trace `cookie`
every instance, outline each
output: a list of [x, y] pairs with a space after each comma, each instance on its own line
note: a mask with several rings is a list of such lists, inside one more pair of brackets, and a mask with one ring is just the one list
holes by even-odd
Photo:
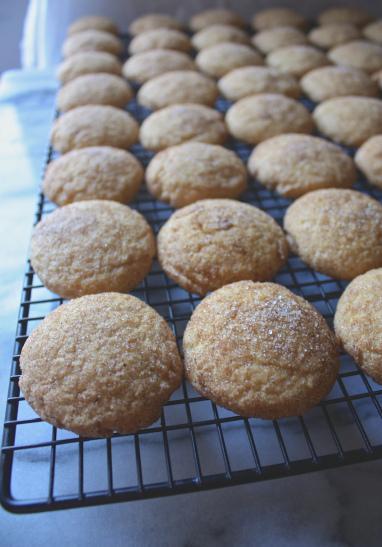
[[284, 47], [274, 51], [267, 55], [266, 62], [268, 65], [287, 73], [298, 78], [313, 69], [330, 64], [325, 54], [321, 51], [311, 46], [303, 45], [291, 45], [293, 46]]
[[331, 188], [311, 192], [297, 199], [287, 210], [284, 220], [284, 225], [292, 251], [296, 254], [312, 268], [326, 275], [340, 279], [349, 280], [373, 268], [382, 266], [382, 205], [371, 197], [353, 190]]
[[64, 112], [80, 106], [89, 105], [107, 105], [122, 108], [133, 98], [133, 92], [129, 84], [123, 78], [111, 74], [97, 73], [95, 74], [85, 74], [74, 79], [62, 87], [57, 94], [57, 106], [60, 111]]
[[203, 29], [217, 24], [222, 25], [229, 25], [237, 27], [244, 27], [245, 23], [241, 16], [234, 11], [226, 9], [220, 8], [213, 9], [209, 9], [202, 11], [191, 17], [190, 23], [190, 27], [195, 33]]
[[346, 7], [337, 7], [329, 8], [325, 10], [319, 15], [318, 20], [321, 25], [331, 24], [336, 23], [347, 23], [362, 27], [371, 21], [371, 17], [367, 12], [359, 8], [355, 7], [348, 6]]
[[119, 31], [117, 25], [110, 19], [104, 16], [91, 15], [89, 16], [85, 16], [75, 20], [68, 28], [68, 35], [71, 35], [80, 32], [88, 30], [98, 30], [118, 35]]
[[243, 416], [273, 419], [303, 414], [326, 396], [334, 384], [339, 368], [339, 361], [335, 338], [323, 318], [310, 303], [280, 285], [269, 283], [254, 283], [250, 281], [242, 281], [224, 287], [216, 291], [203, 300], [194, 311], [185, 331], [183, 344], [186, 376], [197, 391], [217, 404]]
[[261, 94], [245, 97], [230, 107], [226, 115], [226, 121], [228, 129], [232, 136], [251, 144], [257, 144], [264, 140], [279, 134], [292, 132], [299, 133], [311, 133], [314, 126], [312, 118], [309, 112], [303, 105], [296, 101], [282, 95], [281, 94]]
[[140, 33], [130, 41], [129, 50], [130, 55], [133, 55], [155, 49], [167, 49], [181, 51], [186, 53], [190, 51], [191, 47], [191, 42], [188, 36], [184, 33], [180, 31], [171, 29], [159, 28]]
[[381, 188], [382, 188], [382, 135], [376, 135], [367, 140], [357, 151], [355, 158], [356, 165], [361, 170], [368, 180], [370, 182]]
[[123, 74], [128, 79], [140, 83], [144, 83], [149, 80], [166, 72], [177, 70], [196, 70], [195, 64], [192, 58], [188, 55], [182, 52], [178, 51], [162, 49], [154, 49], [134, 55], [127, 60], [123, 66]]
[[376, 72], [371, 75], [372, 80], [376, 82], [380, 90], [382, 90], [382, 69]]
[[178, 30], [182, 30], [183, 26], [179, 21], [170, 15], [154, 13], [150, 13], [142, 16], [134, 20], [129, 26], [128, 31], [130, 35], [135, 36], [139, 34], [144, 32], [161, 28], [168, 29]]
[[94, 146], [71, 151], [54, 160], [48, 165], [43, 182], [42, 188], [45, 195], [49, 200], [61, 206], [77, 201], [90, 200], [111, 200], [126, 203], [132, 199], [138, 190], [143, 179], [143, 168], [136, 158], [125, 150], [104, 146]]
[[74, 79], [85, 74], [104, 73], [119, 75], [122, 73], [122, 65], [118, 59], [113, 55], [105, 52], [95, 51], [91, 51], [74, 54], [59, 64], [57, 71], [57, 77], [63, 85]]
[[188, 142], [183, 144], [168, 148], [154, 156], [147, 168], [145, 177], [147, 186], [151, 194], [158, 199], [168, 203], [173, 207], [183, 207], [201, 199], [214, 198], [235, 198], [247, 188], [247, 175], [245, 166], [235, 153], [221, 146], [196, 142]]
[[182, 378], [182, 366], [174, 335], [164, 320], [154, 309], [133, 296], [111, 292], [81, 297], [61, 306], [46, 316], [42, 323], [33, 331], [23, 347], [20, 359], [21, 374], [20, 384], [24, 397], [42, 419], [57, 427], [67, 429], [81, 436], [92, 437], [110, 436], [114, 433], [133, 433], [157, 420], [161, 413], [162, 406], [179, 386]]
[[123, 47], [122, 43], [115, 35], [99, 30], [85, 30], [87, 31], [82, 31], [69, 36], [64, 42], [62, 50], [63, 57], [66, 58], [81, 52], [94, 51], [103, 51], [118, 56], [122, 53]]
[[245, 279], [260, 281], [273, 278], [286, 261], [288, 253], [288, 247], [284, 233], [271, 216], [251, 205], [228, 199], [209, 199], [196, 202], [176, 211], [162, 227], [158, 235], [158, 257], [162, 267], [168, 277], [188, 291], [202, 295], [229, 283]]
[[171, 105], [155, 112], [145, 119], [140, 128], [140, 142], [147, 149], [156, 151], [188, 141], [194, 141], [215, 144], [223, 144], [228, 137], [227, 129], [221, 114], [215, 110], [206, 106], [197, 104], [186, 104], [181, 104]]
[[218, 87], [223, 96], [230, 100], [235, 101], [247, 96], [262, 93], [279, 93], [294, 98], [299, 98], [301, 91], [298, 82], [295, 78], [276, 69], [263, 66], [249, 66], [233, 70], [221, 78], [218, 82]]
[[31, 250], [31, 263], [38, 276], [48, 289], [64, 298], [73, 298], [84, 295], [106, 291], [115, 291], [126, 292], [136, 287], [150, 271], [152, 260], [155, 254], [155, 240], [151, 228], [141, 214], [125, 205], [113, 201], [101, 200], [88, 200], [69, 204], [54, 211], [37, 224], [32, 235]]
[[377, 383], [382, 384], [382, 363], [381, 359], [382, 349], [382, 269], [374, 269], [356, 278], [347, 286], [338, 303], [334, 319], [334, 325], [336, 334], [345, 351], [349, 353], [364, 372], [373, 378]]
[[74, 149], [92, 146], [104, 145], [119, 148], [128, 148], [136, 142], [138, 137], [139, 129], [138, 123], [130, 114], [112, 106], [96, 105], [86, 105], [74, 109], [60, 116], [55, 122], [52, 129], [51, 138], [53, 146], [58, 152], [64, 153]]
[[204, 28], [192, 36], [192, 45], [197, 50], [201, 50], [219, 43], [225, 43], [229, 42], [250, 45], [250, 39], [247, 33], [235, 26], [222, 24], [214, 24], [205, 28]]
[[321, 102], [335, 97], [346, 96], [365, 96], [374, 97], [378, 96], [378, 85], [372, 80], [368, 74], [358, 69], [351, 67], [339, 66], [333, 66], [321, 67], [311, 71], [304, 75], [300, 82], [303, 91], [310, 99], [316, 102]]
[[382, 133], [382, 102], [376, 98], [348, 96], [330, 99], [317, 106], [313, 113], [314, 120], [320, 132], [335, 141], [348, 146], [359, 146], [370, 137], [376, 134]]
[[274, 27], [262, 31], [254, 35], [252, 39], [253, 45], [259, 49], [262, 53], [267, 54], [279, 48], [294, 45], [306, 44], [308, 41], [305, 34], [297, 28], [289, 26], [282, 26], [278, 27]]
[[248, 162], [249, 172], [266, 187], [288, 198], [296, 198], [306, 193], [320, 188], [341, 187], [347, 188], [353, 185], [356, 179], [356, 170], [352, 159], [337, 146], [323, 139], [309, 135], [293, 134], [284, 134], [269, 139], [259, 144], [253, 151]]
[[333, 23], [313, 28], [308, 35], [310, 42], [316, 46], [325, 49], [330, 49], [339, 45], [361, 38], [362, 34], [359, 28], [352, 24], [346, 23]]
[[151, 79], [142, 86], [138, 92], [137, 99], [139, 103], [153, 110], [159, 109], [172, 104], [183, 103], [190, 103], [203, 104], [209, 106], [213, 106], [218, 96], [218, 89], [216, 83], [210, 78], [196, 71], [172, 71]]
[[376, 42], [382, 45], [382, 19], [380, 19], [376, 21], [372, 23], [371, 23], [364, 28], [362, 32], [363, 32], [364, 37], [374, 42]]
[[365, 40], [355, 40], [336, 47], [328, 51], [328, 58], [334, 63], [340, 65], [348, 66], [364, 70], [365, 72], [372, 73], [382, 68], [382, 46]]
[[252, 47], [246, 45], [235, 43], [220, 43], [206, 48], [199, 52], [196, 58], [196, 64], [200, 70], [214, 77], [219, 78], [236, 68], [252, 65], [263, 65], [263, 60], [260, 54], [255, 51]]
[[282, 7], [278, 8], [274, 8], [264, 9], [256, 13], [252, 20], [252, 24], [255, 30], [260, 31], [282, 26], [288, 26], [305, 29], [307, 23], [305, 18], [300, 14], [294, 10]]

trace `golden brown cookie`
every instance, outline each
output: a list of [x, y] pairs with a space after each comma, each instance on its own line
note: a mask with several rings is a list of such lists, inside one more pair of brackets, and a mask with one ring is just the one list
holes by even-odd
[[327, 395], [334, 383], [339, 369], [339, 361], [335, 338], [323, 318], [310, 303], [280, 285], [269, 283], [254, 283], [250, 281], [241, 281], [221, 288], [204, 299], [194, 311], [185, 331], [183, 340], [186, 376], [197, 391], [217, 404], [243, 416], [273, 419], [302, 414], [312, 407]]
[[322, 273], [335, 278], [349, 280], [373, 268], [382, 266], [382, 204], [365, 194], [353, 190], [332, 188], [310, 192], [296, 200], [288, 209], [284, 218], [284, 225], [292, 251], [308, 264], [312, 268]]
[[281, 26], [279, 27], [273, 27], [262, 31], [254, 35], [252, 39], [253, 45], [259, 49], [262, 53], [266, 54], [280, 48], [292, 45], [296, 45], [307, 44], [308, 41], [306, 36], [300, 29], [290, 26]]
[[60, 89], [57, 96], [57, 104], [58, 108], [61, 112], [65, 112], [77, 107], [87, 105], [108, 105], [120, 108], [124, 108], [133, 96], [133, 91], [128, 83], [122, 78], [112, 74], [97, 73], [95, 74], [87, 74], [80, 76], [72, 80]]
[[180, 384], [182, 376], [182, 365], [173, 333], [164, 320], [154, 309], [133, 296], [111, 292], [75, 299], [50, 313], [28, 338], [21, 353], [20, 366], [22, 371], [20, 386], [27, 401], [41, 418], [57, 427], [67, 429], [82, 436], [93, 437], [109, 436], [115, 433], [132, 433], [149, 425], [160, 416], [162, 406]]
[[304, 29], [307, 24], [306, 19], [296, 11], [291, 9], [282, 7], [278, 8], [274, 8], [264, 9], [256, 13], [252, 20], [252, 24], [255, 30], [260, 31], [276, 27], [285, 26], [289, 26]]
[[85, 16], [77, 19], [69, 26], [68, 31], [68, 35], [74, 34], [80, 32], [87, 30], [98, 30], [114, 34], [118, 34], [119, 32], [117, 25], [110, 19], [108, 17], [95, 15], [91, 15], [89, 16]]
[[31, 245], [31, 262], [36, 273], [47, 288], [53, 292], [65, 298], [72, 298], [88, 294], [110, 291], [126, 292], [136, 287], [150, 271], [152, 260], [155, 254], [155, 240], [151, 228], [141, 214], [125, 205], [113, 201], [101, 200], [91, 200], [72, 203], [56, 210], [38, 223], [34, 229]]
[[328, 51], [328, 58], [334, 63], [340, 65], [348, 66], [364, 70], [365, 72], [372, 73], [382, 68], [382, 46], [365, 40], [355, 40], [336, 47]]
[[337, 146], [323, 139], [309, 135], [293, 134], [284, 134], [269, 139], [256, 146], [251, 155], [248, 162], [248, 168], [250, 173], [265, 186], [272, 190], [276, 190], [280, 194], [287, 197], [296, 198], [306, 193], [320, 188], [341, 187], [349, 187], [353, 185], [356, 179], [356, 170], [352, 159]]
[[192, 58], [188, 55], [182, 52], [178, 51], [162, 49], [154, 49], [134, 55], [127, 60], [123, 66], [123, 74], [128, 79], [140, 83], [144, 83], [149, 80], [166, 72], [177, 70], [196, 70], [195, 64]]
[[55, 122], [52, 129], [51, 138], [53, 146], [59, 152], [64, 153], [73, 149], [91, 146], [103, 145], [121, 148], [128, 148], [137, 141], [138, 137], [139, 129], [138, 123], [130, 114], [112, 106], [96, 105], [86, 105], [74, 109], [60, 116]]
[[361, 27], [367, 24], [371, 19], [370, 15], [365, 11], [359, 8], [355, 7], [348, 6], [344, 7], [341, 6], [329, 8], [320, 13], [318, 20], [321, 25], [331, 24], [336, 23], [349, 23]]
[[192, 45], [197, 50], [201, 50], [206, 48], [223, 42], [227, 43], [228, 42], [250, 45], [250, 39], [247, 33], [241, 29], [232, 25], [218, 24], [214, 24], [197, 32], [192, 38]]
[[382, 362], [381, 358], [382, 350], [382, 269], [374, 269], [354, 279], [347, 287], [339, 300], [334, 319], [335, 332], [344, 349], [351, 355], [362, 370], [380, 384], [382, 384]]
[[72, 55], [58, 66], [57, 73], [57, 77], [63, 85], [78, 77], [86, 74], [103, 73], [108, 73], [117, 75], [121, 75], [122, 71], [122, 65], [118, 59], [113, 55], [106, 52], [94, 51], [90, 51]]
[[172, 104], [189, 103], [203, 104], [209, 106], [213, 106], [218, 96], [218, 89], [216, 83], [209, 77], [198, 72], [194, 71], [180, 70], [168, 72], [147, 81], [140, 89], [137, 96], [137, 101], [141, 104], [151, 109], [155, 110]]
[[183, 144], [171, 147], [155, 155], [148, 166], [146, 172], [146, 183], [149, 190], [157, 199], [167, 202], [174, 207], [183, 207], [201, 199], [214, 198], [235, 198], [246, 189], [247, 181], [247, 175], [245, 166], [235, 153], [221, 146], [196, 142], [188, 142]]
[[111, 200], [126, 203], [132, 199], [138, 190], [143, 179], [143, 168], [136, 158], [125, 150], [104, 146], [94, 146], [71, 151], [54, 160], [48, 165], [42, 185], [45, 196], [57, 205], [62, 206], [76, 201], [91, 200]]
[[217, 24], [231, 25], [237, 27], [244, 27], [245, 23], [241, 16], [236, 12], [231, 10], [220, 8], [213, 9], [209, 9], [202, 11], [191, 17], [190, 23], [190, 27], [195, 33], [203, 29], [211, 26]]
[[330, 64], [329, 60], [323, 52], [314, 47], [306, 45], [291, 45], [293, 46], [284, 47], [276, 50], [267, 55], [266, 62], [268, 65], [287, 73], [298, 78], [313, 69]]
[[251, 47], [246, 45], [235, 43], [220, 43], [206, 48], [199, 52], [196, 58], [196, 64], [200, 70], [214, 77], [219, 78], [236, 68], [252, 65], [262, 65], [264, 62], [260, 54]]
[[323, 49], [330, 49], [339, 45], [361, 38], [362, 34], [359, 28], [352, 24], [346, 23], [333, 23], [313, 28], [310, 32], [308, 36], [311, 43]]
[[129, 53], [132, 55], [155, 49], [167, 49], [181, 51], [186, 53], [190, 51], [191, 47], [191, 42], [188, 36], [184, 33], [178, 30], [162, 28], [158, 28], [141, 33], [134, 37], [129, 46]]
[[382, 19], [380, 19], [376, 21], [372, 23], [371, 23], [364, 28], [362, 32], [365, 37], [366, 38], [374, 42], [376, 42], [382, 45]]
[[154, 13], [149, 13], [138, 18], [133, 21], [130, 25], [128, 29], [129, 33], [133, 36], [137, 35], [144, 32], [161, 28], [167, 29], [182, 30], [183, 26], [179, 21], [170, 15]]
[[288, 254], [288, 247], [284, 233], [271, 216], [251, 205], [228, 199], [208, 199], [196, 202], [176, 211], [163, 226], [158, 235], [158, 257], [162, 267], [168, 276], [186, 290], [202, 295], [229, 283], [245, 279], [250, 279], [259, 281], [272, 279], [284, 264]]
[[108, 32], [97, 30], [85, 30], [87, 31], [82, 31], [69, 36], [65, 41], [63, 45], [62, 52], [64, 58], [67, 58], [78, 53], [88, 51], [103, 51], [117, 56], [121, 54], [123, 49], [122, 42], [114, 35]]
[[242, 99], [229, 108], [226, 115], [226, 122], [230, 133], [236, 138], [252, 144], [257, 144], [262, 141], [279, 134], [292, 132], [299, 133], [311, 133], [314, 126], [312, 118], [307, 109], [301, 104], [293, 99], [277, 94], [272, 94], [268, 93], [249, 96]]
[[376, 134], [382, 133], [382, 102], [376, 98], [347, 96], [330, 99], [317, 106], [313, 113], [313, 116], [318, 129], [321, 133], [337, 142], [350, 146], [359, 146], [370, 137]]
[[356, 165], [364, 174], [370, 183], [382, 188], [382, 135], [375, 135], [366, 141], [357, 151], [355, 158]]
[[213, 109], [203, 105], [202, 104], [178, 104], [169, 106], [155, 112], [145, 119], [140, 128], [140, 142], [147, 149], [156, 151], [188, 141], [204, 142], [214, 144], [223, 144], [228, 137], [228, 132], [221, 113]]

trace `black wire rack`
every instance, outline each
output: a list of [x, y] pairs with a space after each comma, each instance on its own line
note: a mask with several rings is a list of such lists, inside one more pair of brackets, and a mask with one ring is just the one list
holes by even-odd
[[[201, 397], [185, 381], [164, 407], [160, 420], [136, 434], [120, 435], [105, 439], [87, 439], [43, 423], [25, 401], [19, 390], [19, 358], [23, 345], [29, 334], [43, 319], [46, 314], [61, 304], [62, 299], [48, 291], [41, 283], [28, 261], [24, 281], [12, 363], [3, 435], [1, 501], [6, 510], [21, 513], [52, 510], [158, 497], [290, 476], [382, 457], [382, 388], [361, 372], [349, 356], [342, 354], [340, 374], [328, 397], [303, 416], [271, 421], [243, 418]], [[168, 278], [155, 262], [152, 270], [141, 285], [132, 292], [159, 312], [172, 327], [180, 345], [185, 326], [200, 298], [182, 289]], [[346, 284], [316, 272], [292, 255], [275, 280], [310, 301], [331, 325], [336, 304]], [[290, 202], [251, 179], [248, 189], [240, 199], [263, 209], [281, 224], [285, 210]], [[144, 215], [156, 233], [172, 212], [170, 206], [154, 200], [143, 186], [132, 206]], [[36, 215], [36, 222], [55, 208], [40, 192]], [[356, 188], [382, 201], [382, 192], [372, 187], [359, 176]], [[252, 148], [233, 140], [227, 144], [245, 162]], [[132, 101], [127, 108], [139, 122], [150, 112]], [[136, 144], [131, 151], [146, 166], [153, 155]], [[215, 105], [218, 110], [225, 112], [231, 103], [220, 98]], [[50, 147], [47, 164], [55, 157]], [[302, 99], [311, 110], [314, 104]]]

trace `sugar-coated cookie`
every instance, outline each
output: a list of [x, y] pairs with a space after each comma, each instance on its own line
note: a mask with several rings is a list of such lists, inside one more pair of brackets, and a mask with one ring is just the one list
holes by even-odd
[[253, 45], [259, 49], [262, 53], [266, 54], [280, 48], [292, 45], [296, 45], [307, 44], [308, 41], [306, 36], [300, 29], [290, 26], [282, 26], [278, 27], [273, 27], [269, 29], [266, 29], [254, 35], [252, 41]]
[[201, 50], [219, 43], [226, 42], [239, 43], [249, 45], [250, 43], [250, 39], [247, 33], [241, 29], [235, 26], [223, 24], [214, 24], [197, 32], [192, 38], [192, 44], [196, 50]]
[[311, 43], [323, 49], [330, 49], [344, 43], [362, 38], [362, 34], [359, 28], [352, 24], [346, 23], [333, 23], [316, 27], [311, 30], [308, 36]]
[[65, 84], [81, 75], [99, 73], [108, 73], [117, 75], [121, 75], [122, 71], [122, 64], [115, 56], [107, 52], [95, 51], [89, 51], [87, 52], [77, 53], [60, 63], [57, 70], [57, 77], [63, 85]]
[[255, 30], [260, 31], [276, 27], [285, 26], [290, 26], [304, 29], [307, 24], [306, 19], [299, 13], [293, 9], [280, 7], [281, 8], [272, 8], [264, 9], [256, 13], [252, 20], [252, 24]]
[[154, 49], [167, 49], [181, 51], [186, 53], [190, 51], [191, 47], [191, 42], [189, 38], [185, 33], [178, 30], [162, 28], [158, 28], [140, 33], [132, 39], [129, 45], [129, 51], [130, 55], [134, 55], [140, 53]]
[[376, 21], [371, 23], [365, 27], [364, 28], [362, 32], [365, 37], [366, 38], [374, 42], [376, 42], [382, 45], [382, 19], [380, 19]]
[[346, 6], [344, 7], [341, 6], [337, 7], [332, 7], [325, 10], [319, 15], [318, 20], [321, 25], [336, 23], [349, 23], [361, 27], [365, 25], [370, 22], [371, 18], [369, 14], [365, 11], [361, 9], [356, 7]]
[[74, 34], [86, 30], [99, 30], [107, 32], [114, 34], [118, 34], [119, 32], [117, 25], [110, 19], [108, 17], [95, 15], [89, 15], [91, 16], [86, 16], [76, 19], [68, 28], [68, 35]]
[[195, 33], [203, 29], [211, 26], [217, 24], [231, 25], [237, 27], [244, 27], [245, 23], [241, 16], [236, 12], [232, 10], [221, 8], [215, 8], [202, 11], [191, 17], [190, 23], [190, 27]]
[[382, 68], [382, 46], [378, 44], [364, 40], [355, 40], [338, 46], [332, 49], [328, 53], [328, 58], [334, 63], [340, 65], [348, 66], [364, 70], [365, 72], [372, 73]]
[[366, 141], [356, 152], [355, 159], [357, 166], [364, 174], [371, 183], [381, 188], [382, 188], [382, 135], [375, 135]]
[[250, 46], [237, 43], [230, 43], [219, 43], [204, 49], [198, 53], [196, 60], [196, 64], [200, 70], [214, 77], [219, 78], [236, 68], [252, 65], [260, 65], [264, 64], [262, 56]]
[[62, 53], [65, 59], [80, 52], [91, 51], [103, 51], [117, 56], [121, 54], [123, 49], [122, 42], [113, 34], [99, 30], [85, 30], [69, 36], [63, 44]]
[[170, 15], [154, 13], [150, 13], [137, 18], [133, 21], [128, 28], [129, 34], [135, 36], [141, 33], [159, 28], [179, 30], [182, 30], [183, 26], [179, 21]]
[[140, 83], [144, 83], [149, 80], [166, 72], [177, 70], [195, 70], [196, 66], [192, 58], [183, 52], [165, 49], [155, 49], [136, 54], [126, 60], [122, 70], [125, 77], [130, 80]]
[[281, 48], [274, 51], [267, 55], [266, 61], [268, 65], [278, 69], [298, 78], [313, 69], [330, 64], [330, 62], [324, 53], [317, 48], [307, 45], [293, 45]]

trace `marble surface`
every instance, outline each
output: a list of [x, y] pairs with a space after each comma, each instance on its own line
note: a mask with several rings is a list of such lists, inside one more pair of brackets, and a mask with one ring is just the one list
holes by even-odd
[[[29, 546], [53, 545], [146, 546], [250, 546], [257, 545], [272, 546], [377, 546], [381, 545], [380, 484], [382, 477], [382, 461], [339, 469], [214, 491], [168, 498], [44, 514], [17, 516], [0, 510], [0, 545], [9, 546], [24, 545], [27, 536]], [[5, 75], [0, 90], [0, 224], [1, 248], [0, 274], [1, 278], [0, 335], [0, 412], [3, 412], [23, 273], [35, 207], [36, 195], [45, 158], [54, 106], [55, 84], [49, 74], [13, 72]], [[30, 488], [38, 489], [38, 483]]]

